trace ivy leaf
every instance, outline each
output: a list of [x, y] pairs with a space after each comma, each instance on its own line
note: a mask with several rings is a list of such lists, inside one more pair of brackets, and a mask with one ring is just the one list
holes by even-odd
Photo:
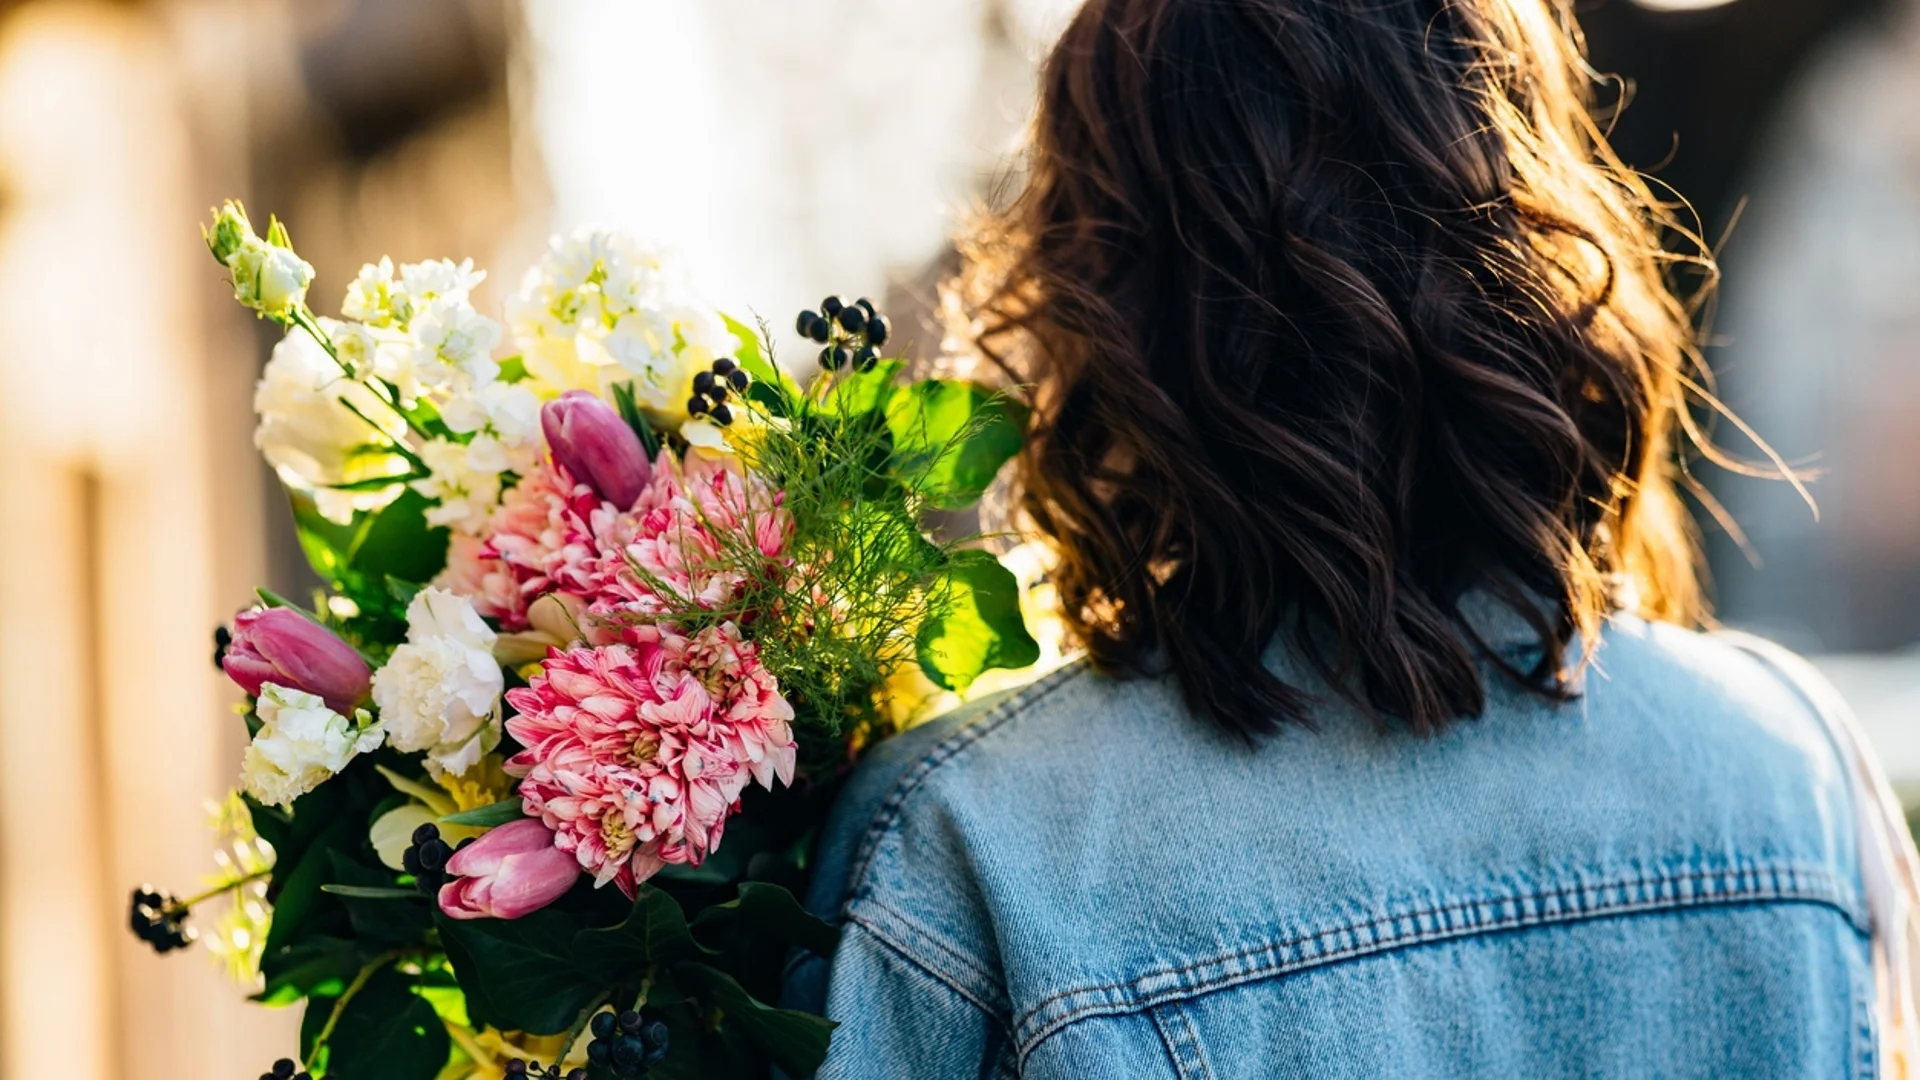
[[988, 668], [1024, 668], [1039, 660], [1039, 646], [1027, 630], [1020, 612], [1018, 580], [990, 553], [975, 549], [958, 552], [949, 564], [941, 585], [943, 604], [923, 622], [917, 635], [918, 660], [929, 678], [944, 689], [963, 690]]
[[757, 1000], [730, 975], [706, 964], [687, 962], [676, 965], [674, 971], [682, 986], [711, 1002], [723, 1012], [722, 1024], [742, 1034], [785, 1072], [798, 1076], [811, 1075], [823, 1063], [835, 1022], [805, 1012], [773, 1008]]
[[902, 360], [887, 360], [877, 364], [870, 370], [844, 376], [832, 386], [819, 405], [819, 411], [831, 415], [860, 416], [884, 406], [894, 391], [893, 380], [905, 366]]
[[320, 887], [322, 891], [340, 898], [358, 938], [386, 945], [408, 945], [420, 942], [431, 925], [431, 911], [422, 895], [393, 888], [393, 875], [387, 871], [366, 866], [338, 850], [329, 850], [332, 872], [329, 883]]
[[760, 334], [753, 328], [723, 313], [721, 317], [739, 343], [733, 358], [754, 379], [746, 395], [752, 400], [766, 407], [773, 416], [786, 417], [794, 415], [796, 402], [802, 400], [803, 392], [790, 376], [763, 354]]
[[[357, 822], [348, 817], [334, 818], [321, 834], [310, 841], [290, 860], [277, 859], [269, 890], [269, 898], [273, 906], [272, 920], [262, 950], [269, 954], [294, 943], [311, 925], [319, 922], [327, 900], [320, 888], [332, 875], [332, 849], [357, 840]], [[295, 837], [302, 822], [301, 808], [296, 804]], [[281, 866], [289, 868], [283, 876]]]
[[344, 1078], [379, 1077], [388, 1080], [433, 1080], [447, 1063], [451, 1045], [446, 1029], [431, 1004], [413, 992], [408, 979], [390, 966], [377, 972], [346, 1005], [328, 1043], [328, 1073]]
[[1019, 404], [976, 383], [952, 380], [925, 380], [894, 391], [885, 402], [886, 417], [894, 439], [893, 468], [904, 481], [941, 509], [960, 509], [978, 501], [1001, 468], [1021, 448], [1027, 413]]
[[618, 981], [647, 966], [700, 957], [709, 952], [695, 940], [679, 903], [662, 890], [643, 886], [628, 916], [616, 926], [581, 931], [573, 937], [571, 955], [580, 968], [607, 982]]
[[265, 986], [250, 999], [272, 1007], [288, 1005], [303, 998], [317, 996], [337, 996], [356, 975], [363, 961], [351, 941], [341, 938], [315, 936], [299, 946], [262, 956], [260, 967]]
[[538, 1035], [564, 1032], [579, 1012], [605, 988], [574, 963], [575, 914], [548, 908], [514, 920], [487, 919], [455, 920], [436, 910], [434, 917], [462, 988], [477, 1019], [503, 1029], [518, 1029]]
[[830, 956], [837, 946], [841, 932], [838, 928], [808, 912], [786, 888], [763, 882], [742, 883], [736, 900], [712, 906], [702, 911], [693, 923], [695, 930], [765, 936], [780, 944], [800, 947], [822, 956]]

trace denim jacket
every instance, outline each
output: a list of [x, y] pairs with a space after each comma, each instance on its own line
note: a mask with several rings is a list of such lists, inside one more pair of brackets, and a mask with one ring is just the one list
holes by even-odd
[[[790, 971], [789, 998], [840, 1023], [821, 1079], [901, 1078], [1584, 1077], [1866, 1077], [1875, 1075], [1872, 969], [1847, 784], [1817, 715], [1798, 690], [1741, 648], [1714, 637], [1619, 617], [1610, 623], [1574, 701], [1555, 705], [1489, 673], [1486, 713], [1426, 738], [1387, 732], [1322, 692], [1316, 731], [1291, 729], [1248, 746], [1191, 717], [1167, 682], [1117, 682], [1072, 665], [1014, 693], [908, 732], [875, 749], [849, 783], [819, 851], [812, 905], [845, 927], [837, 954]], [[1296, 686], [1316, 683], [1280, 655], [1273, 665]]]

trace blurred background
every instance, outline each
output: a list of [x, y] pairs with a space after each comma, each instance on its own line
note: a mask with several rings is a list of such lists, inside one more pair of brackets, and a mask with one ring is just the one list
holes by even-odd
[[[198, 1080], [255, 1076], [291, 1044], [295, 1016], [258, 1010], [201, 954], [157, 960], [122, 928], [127, 887], [144, 879], [184, 893], [212, 870], [204, 820], [233, 775], [244, 729], [222, 719], [236, 697], [210, 665], [212, 627], [248, 602], [260, 582], [293, 594], [306, 579], [275, 484], [250, 447], [252, 381], [273, 338], [233, 303], [194, 226], [224, 196], [282, 216], [319, 274], [314, 304], [329, 312], [360, 262], [467, 256], [498, 273], [476, 301], [493, 308], [553, 230], [606, 223], [671, 243], [713, 300], [778, 322], [829, 288], [877, 298], [923, 353], [937, 349], [933, 286], [950, 268], [954, 214], [988, 190], [1027, 119], [1035, 64], [1073, 0], [36, 0], [0, 3], [0, 612], [0, 1077], [61, 1076], [73, 1080]], [[1701, 471], [1725, 514], [1702, 513], [1723, 618], [1814, 654], [1855, 704], [1898, 778], [1920, 782], [1920, 293], [1920, 0], [1583, 0], [1594, 68], [1617, 76], [1607, 94], [1620, 154], [1690, 202], [1727, 275], [1711, 324], [1722, 395], [1791, 461], [1820, 471], [1818, 520], [1788, 487]]]

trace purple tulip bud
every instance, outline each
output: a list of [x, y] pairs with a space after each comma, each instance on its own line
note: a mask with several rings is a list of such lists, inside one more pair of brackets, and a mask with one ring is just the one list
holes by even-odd
[[623, 510], [631, 508], [645, 487], [651, 470], [638, 437], [613, 408], [589, 391], [571, 390], [542, 407], [542, 426], [554, 460], [577, 480], [588, 485], [602, 498]]
[[554, 846], [554, 832], [537, 819], [523, 818], [493, 829], [456, 851], [446, 865], [446, 872], [457, 877], [442, 887], [437, 900], [442, 912], [455, 919], [495, 918], [516, 919], [548, 905], [566, 893], [582, 870], [575, 856]]
[[251, 695], [258, 695], [263, 685], [269, 683], [319, 696], [336, 711], [347, 715], [369, 692], [371, 674], [367, 663], [340, 637], [299, 612], [284, 607], [240, 613], [235, 620], [232, 639], [222, 655], [222, 666], [229, 677]]

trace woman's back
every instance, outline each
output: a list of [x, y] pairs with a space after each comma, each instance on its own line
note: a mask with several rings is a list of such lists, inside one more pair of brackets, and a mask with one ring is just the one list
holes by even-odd
[[[1077, 664], [1017, 693], [905, 735], [878, 750], [854, 779], [822, 851], [815, 905], [846, 922], [823, 1005], [842, 1026], [823, 1078], [982, 1076], [1088, 1077], [1872, 1076], [1872, 975], [1847, 786], [1818, 715], [1773, 667], [1730, 641], [1624, 618], [1611, 622], [1577, 700], [1557, 705], [1492, 680], [1486, 715], [1428, 738], [1381, 731], [1332, 699], [1314, 714], [1320, 731], [1291, 730], [1252, 747], [1195, 721], [1166, 683], [1110, 681]], [[802, 1001], [827, 986], [825, 962], [794, 974]], [[1276, 667], [1300, 685], [1314, 680], [1281, 656]]]

